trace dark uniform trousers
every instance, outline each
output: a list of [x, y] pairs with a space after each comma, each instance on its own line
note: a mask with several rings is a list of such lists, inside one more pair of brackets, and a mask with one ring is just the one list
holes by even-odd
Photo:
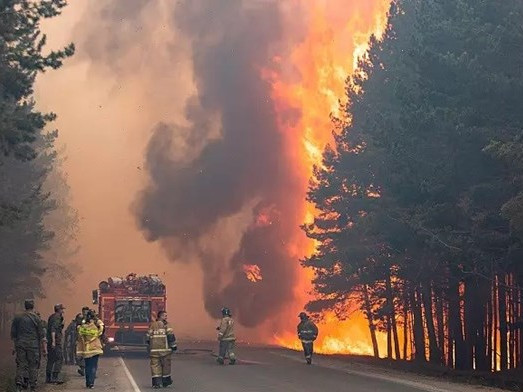
[[25, 377], [27, 377], [31, 387], [36, 387], [37, 382], [38, 372], [40, 357], [40, 352], [38, 348], [25, 347], [21, 346], [16, 346], [15, 350], [16, 352], [16, 383], [19, 385], [25, 385], [26, 383]]
[[227, 355], [230, 360], [235, 360], [235, 341], [233, 340], [221, 340], [219, 343], [219, 358], [223, 359], [227, 357]]
[[305, 358], [308, 359], [312, 358], [313, 350], [313, 342], [308, 342], [302, 341], [302, 344], [304, 352]]
[[46, 370], [47, 374], [60, 373], [62, 368], [63, 362], [63, 352], [62, 345], [55, 345], [54, 349], [48, 344], [48, 358]]

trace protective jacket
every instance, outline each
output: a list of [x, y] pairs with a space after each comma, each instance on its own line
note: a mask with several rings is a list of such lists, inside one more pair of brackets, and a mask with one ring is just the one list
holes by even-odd
[[318, 327], [309, 319], [307, 319], [302, 321], [298, 324], [297, 329], [298, 336], [301, 341], [305, 343], [309, 343], [314, 341], [317, 337], [318, 333]]
[[103, 354], [103, 349], [100, 337], [102, 335], [103, 329], [98, 327], [92, 320], [88, 323], [78, 326], [77, 354], [77, 355], [83, 358], [90, 358], [94, 356]]
[[226, 316], [222, 318], [220, 325], [218, 328], [218, 340], [221, 341], [235, 341], [236, 339], [234, 332], [234, 321], [231, 317], [227, 316]]
[[151, 357], [159, 357], [171, 354], [176, 348], [176, 339], [173, 330], [169, 324], [169, 323], [159, 320], [151, 323], [150, 327], [147, 333], [147, 338], [149, 345], [149, 351]]

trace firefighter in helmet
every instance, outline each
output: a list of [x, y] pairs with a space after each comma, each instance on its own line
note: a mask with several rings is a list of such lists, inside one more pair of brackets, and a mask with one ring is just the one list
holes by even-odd
[[217, 361], [219, 364], [223, 365], [226, 357], [228, 355], [230, 365], [234, 365], [236, 361], [236, 357], [234, 351], [236, 338], [234, 332], [234, 320], [232, 319], [231, 312], [229, 308], [224, 307], [222, 310], [222, 319], [220, 325], [216, 328], [218, 332], [219, 350]]
[[176, 339], [173, 330], [167, 321], [167, 313], [164, 311], [159, 311], [156, 321], [151, 324], [147, 334], [147, 341], [149, 345], [150, 363], [152, 378], [152, 387], [155, 388], [167, 387], [172, 384], [171, 371], [171, 361], [172, 353], [177, 350]]
[[313, 344], [316, 339], [318, 334], [318, 330], [317, 326], [316, 326], [305, 312], [302, 312], [299, 314], [300, 322], [297, 327], [298, 336], [302, 343], [303, 348], [306, 361], [309, 366], [312, 362], [313, 348]]

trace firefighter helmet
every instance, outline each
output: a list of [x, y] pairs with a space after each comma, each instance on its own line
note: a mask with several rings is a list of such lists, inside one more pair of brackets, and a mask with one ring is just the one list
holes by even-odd
[[231, 312], [229, 308], [225, 307], [223, 307], [221, 311], [223, 316], [231, 316]]

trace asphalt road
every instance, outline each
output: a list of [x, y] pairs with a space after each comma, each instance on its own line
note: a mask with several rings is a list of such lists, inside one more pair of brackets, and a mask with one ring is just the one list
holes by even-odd
[[[300, 353], [268, 348], [237, 347], [238, 363], [234, 366], [216, 364], [213, 344], [192, 344], [180, 344], [179, 350], [173, 358], [172, 374], [174, 382], [173, 389], [178, 391], [191, 392], [337, 392], [366, 392], [370, 391], [389, 392], [418, 392], [424, 389], [360, 374], [354, 374], [320, 365], [306, 365]], [[127, 367], [140, 391], [152, 390], [148, 358], [145, 352], [126, 352], [121, 354]]]

